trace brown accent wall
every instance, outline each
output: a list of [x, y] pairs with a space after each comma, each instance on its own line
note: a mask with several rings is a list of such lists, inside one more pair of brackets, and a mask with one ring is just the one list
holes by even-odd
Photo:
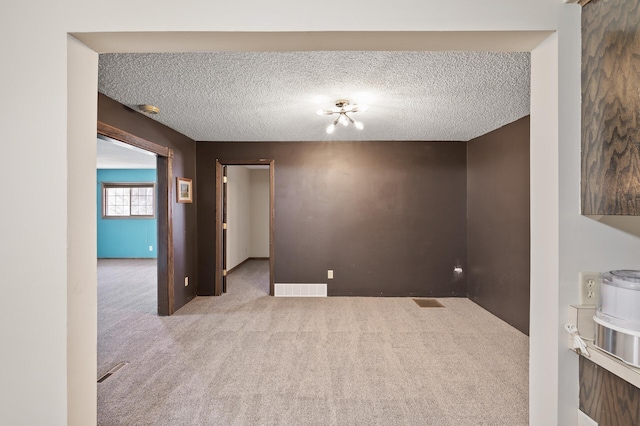
[[640, 3], [636, 0], [593, 0], [582, 9], [582, 213], [588, 215], [640, 215], [640, 98], [639, 94], [640, 80]]
[[579, 408], [601, 426], [636, 426], [640, 424], [640, 389], [634, 386], [584, 357], [580, 356], [579, 363]]
[[528, 116], [467, 143], [468, 263], [468, 286], [469, 298], [495, 315], [528, 335], [529, 329], [530, 289], [530, 170], [529, 166], [530, 120]]
[[[194, 185], [197, 189], [196, 178], [195, 141], [127, 107], [104, 95], [99, 93], [98, 100], [98, 120], [139, 137], [169, 148], [173, 150], [173, 168], [174, 182], [176, 176], [194, 179]], [[174, 264], [174, 298], [176, 310], [195, 297], [197, 286], [197, 225], [196, 218], [197, 196], [192, 204], [175, 203], [175, 199], [171, 200], [173, 215]], [[189, 276], [190, 285], [185, 288], [184, 283], [184, 276]]]
[[[453, 268], [457, 265], [466, 266], [466, 145], [459, 142], [289, 142], [231, 143], [197, 142], [199, 294], [213, 294], [214, 274], [215, 160], [253, 160], [264, 158], [275, 159], [275, 283], [328, 283], [328, 295], [387, 296], [466, 296], [466, 279], [454, 279]], [[327, 280], [327, 269], [334, 269], [335, 280]]]

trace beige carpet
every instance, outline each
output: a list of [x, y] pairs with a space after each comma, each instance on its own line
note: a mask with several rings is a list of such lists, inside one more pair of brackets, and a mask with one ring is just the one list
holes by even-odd
[[[103, 425], [499, 425], [528, 425], [528, 337], [466, 299], [439, 299], [446, 307], [434, 309], [421, 308], [410, 298], [274, 298], [268, 296], [268, 261], [250, 261], [229, 276], [228, 293], [220, 297], [198, 297], [171, 317], [155, 317], [155, 262], [140, 260], [129, 261], [101, 260], [98, 264], [99, 323], [98, 374], [102, 374], [121, 361], [130, 362], [98, 386], [98, 424]], [[120, 266], [131, 264], [127, 273]]]

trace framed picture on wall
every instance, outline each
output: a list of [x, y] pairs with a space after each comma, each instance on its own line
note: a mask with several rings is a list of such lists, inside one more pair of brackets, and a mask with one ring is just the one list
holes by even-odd
[[192, 186], [192, 180], [186, 178], [176, 177], [176, 195], [178, 203], [192, 203], [193, 199]]

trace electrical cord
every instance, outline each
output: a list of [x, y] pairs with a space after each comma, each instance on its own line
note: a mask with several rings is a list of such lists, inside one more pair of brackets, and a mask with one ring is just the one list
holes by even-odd
[[565, 329], [573, 338], [573, 343], [572, 347], [578, 351], [578, 353], [587, 357], [591, 357], [587, 349], [587, 345], [581, 336], [580, 336], [576, 326], [572, 324], [565, 324]]

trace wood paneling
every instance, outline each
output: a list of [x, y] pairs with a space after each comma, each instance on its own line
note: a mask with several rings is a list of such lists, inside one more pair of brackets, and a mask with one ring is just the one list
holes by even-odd
[[597, 365], [580, 355], [579, 360], [580, 377], [579, 398], [579, 408], [601, 426], [636, 426], [640, 424], [640, 390], [607, 370]]
[[640, 215], [640, 34], [638, 30], [640, 23], [640, 3], [636, 0], [593, 0], [583, 8], [582, 17], [582, 213], [589, 215]]

